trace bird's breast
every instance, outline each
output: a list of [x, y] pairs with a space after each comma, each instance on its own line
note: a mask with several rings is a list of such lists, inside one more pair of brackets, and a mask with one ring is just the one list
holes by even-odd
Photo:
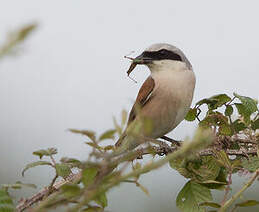
[[153, 94], [153, 102], [150, 106], [153, 111], [152, 119], [156, 120], [154, 124], [154, 137], [159, 137], [169, 132], [173, 129], [183, 120], [185, 116], [188, 111], [192, 101], [195, 84], [195, 77], [193, 71], [189, 70], [185, 70], [175, 71], [170, 70], [168, 71], [163, 71], [151, 74], [155, 82], [155, 86]]

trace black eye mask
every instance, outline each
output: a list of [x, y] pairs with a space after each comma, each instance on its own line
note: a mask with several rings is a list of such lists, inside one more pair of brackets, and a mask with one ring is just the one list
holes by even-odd
[[[162, 60], [169, 59], [167, 60], [183, 61], [181, 57], [177, 54], [171, 51], [169, 51], [165, 49], [162, 49], [158, 51], [144, 51], [141, 55], [134, 59], [132, 58], [128, 58], [132, 60], [132, 62], [127, 72], [128, 76], [130, 75], [130, 74], [138, 64], [145, 64], [144, 60], [149, 61]], [[143, 60], [139, 59], [137, 58], [143, 58]]]
[[143, 57], [145, 57], [149, 58], [153, 60], [162, 60], [167, 59], [171, 60], [182, 61], [182, 58], [177, 54], [171, 51], [169, 51], [165, 49], [161, 49], [161, 50], [153, 52], [154, 51], [150, 52], [152, 51], [146, 51], [142, 53]]

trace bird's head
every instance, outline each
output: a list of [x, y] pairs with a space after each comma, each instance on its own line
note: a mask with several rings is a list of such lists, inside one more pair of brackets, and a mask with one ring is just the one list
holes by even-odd
[[135, 66], [139, 64], [146, 65], [150, 68], [151, 71], [155, 71], [162, 70], [167, 68], [182, 67], [186, 67], [186, 69], [188, 69], [192, 70], [192, 68], [191, 64], [186, 57], [182, 51], [176, 47], [172, 45], [164, 43], [157, 43], [159, 44], [154, 44], [144, 50], [144, 52], [135, 58], [133, 59], [131, 69], [128, 71], [128, 75], [135, 67]]

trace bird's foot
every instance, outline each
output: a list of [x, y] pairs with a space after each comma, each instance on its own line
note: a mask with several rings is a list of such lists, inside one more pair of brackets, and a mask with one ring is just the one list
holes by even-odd
[[163, 139], [178, 146], [181, 146], [181, 141], [178, 141], [173, 139], [166, 136], [162, 136], [161, 139]]

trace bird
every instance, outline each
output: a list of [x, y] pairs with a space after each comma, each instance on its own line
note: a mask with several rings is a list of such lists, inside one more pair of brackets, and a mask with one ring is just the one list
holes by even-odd
[[[126, 127], [122, 134], [114, 146], [118, 147], [124, 146], [124, 149], [131, 150], [143, 143], [141, 137], [156, 139], [163, 137], [174, 129], [185, 117], [190, 108], [192, 101], [195, 87], [196, 79], [191, 63], [180, 49], [172, 45], [165, 43], [156, 43], [145, 49], [142, 54], [141, 54], [135, 58], [131, 58], [132, 62], [127, 75], [138, 65], [143, 65], [148, 67], [151, 73], [141, 86], [129, 115]], [[145, 126], [147, 124], [149, 128]]]

